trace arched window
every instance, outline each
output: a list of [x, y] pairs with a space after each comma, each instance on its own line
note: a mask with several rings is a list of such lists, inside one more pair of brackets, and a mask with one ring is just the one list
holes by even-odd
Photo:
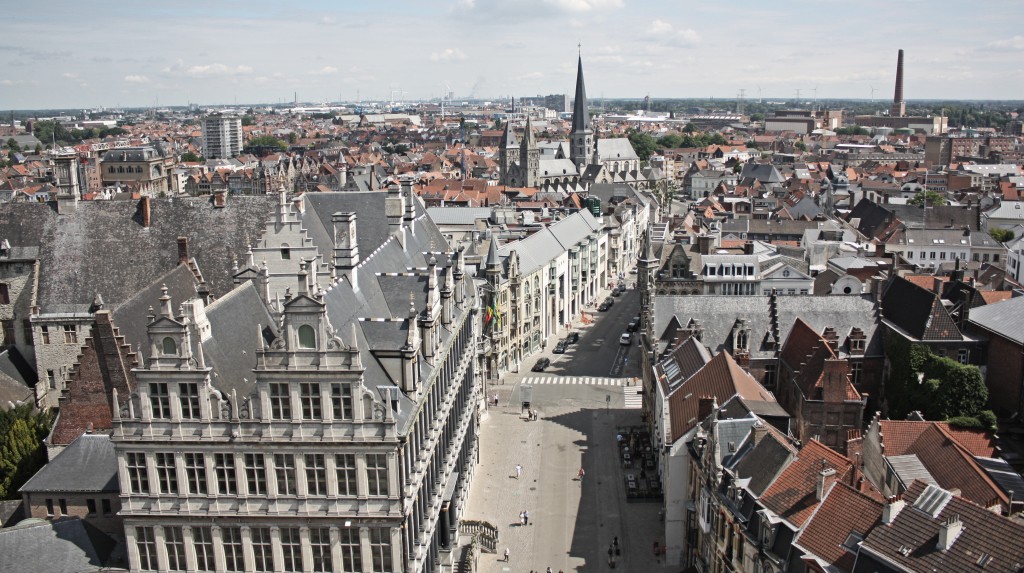
[[311, 349], [316, 347], [316, 336], [313, 327], [309, 325], [301, 325], [298, 330], [298, 343], [300, 348]]
[[176, 344], [173, 338], [169, 337], [165, 337], [162, 341], [162, 355], [176, 355], [177, 351]]

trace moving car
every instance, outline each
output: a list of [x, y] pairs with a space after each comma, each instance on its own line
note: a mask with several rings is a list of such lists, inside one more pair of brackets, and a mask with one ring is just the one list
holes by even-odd
[[619, 341], [621, 345], [630, 345], [632, 340], [632, 334], [628, 332], [622, 334]]
[[541, 358], [533, 365], [532, 371], [537, 372], [541, 372], [545, 370], [550, 364], [550, 359], [546, 358]]

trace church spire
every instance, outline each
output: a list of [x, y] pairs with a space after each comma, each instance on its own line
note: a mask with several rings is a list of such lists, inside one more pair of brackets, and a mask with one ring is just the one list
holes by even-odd
[[570, 158], [580, 174], [582, 174], [586, 166], [593, 162], [595, 150], [595, 144], [591, 127], [584, 80], [581, 55], [578, 60], [578, 70], [572, 121], [572, 128], [570, 134]]
[[587, 103], [581, 56], [579, 56], [578, 63], [578, 68], [572, 122], [572, 133], [578, 132], [590, 131], [590, 127], [589, 112]]

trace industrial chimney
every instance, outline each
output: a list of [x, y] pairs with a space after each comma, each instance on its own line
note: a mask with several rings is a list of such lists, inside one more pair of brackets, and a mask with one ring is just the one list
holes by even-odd
[[901, 48], [898, 53], [898, 57], [895, 88], [894, 99], [890, 113], [892, 117], [906, 117], [906, 105], [904, 97], [903, 80], [904, 53]]

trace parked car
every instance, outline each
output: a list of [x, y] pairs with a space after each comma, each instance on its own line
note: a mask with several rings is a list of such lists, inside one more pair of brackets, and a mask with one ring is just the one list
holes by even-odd
[[639, 326], [639, 322], [635, 320], [630, 322], [627, 326], [627, 331], [631, 333], [635, 332], [637, 331]]
[[537, 372], [541, 372], [545, 370], [550, 364], [550, 359], [545, 357], [540, 359], [533, 365], [532, 371]]
[[611, 292], [611, 296], [617, 297], [621, 295], [624, 289], [618, 286], [616, 286]]
[[574, 331], [568, 334], [565, 340], [566, 344], [576, 344], [579, 340], [579, 333]]
[[608, 301], [604, 301], [598, 306], [598, 310], [603, 312], [609, 310], [611, 306]]
[[632, 340], [632, 334], [628, 332], [622, 334], [619, 341], [621, 345], [630, 345]]
[[567, 340], [560, 340], [553, 349], [553, 353], [560, 354], [565, 353], [568, 346]]
[[605, 303], [610, 307], [614, 305], [614, 298], [609, 297], [605, 299], [604, 303]]

